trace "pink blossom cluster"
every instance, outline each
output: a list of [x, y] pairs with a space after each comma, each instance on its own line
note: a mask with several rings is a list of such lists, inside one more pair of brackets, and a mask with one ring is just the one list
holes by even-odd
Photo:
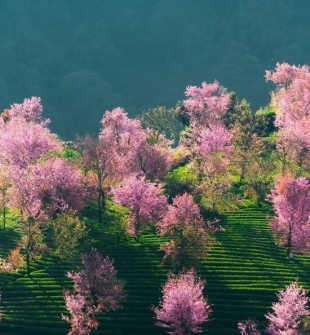
[[160, 234], [162, 235], [170, 233], [176, 229], [185, 229], [191, 226], [203, 226], [203, 220], [200, 214], [200, 210], [198, 206], [194, 201], [193, 196], [187, 193], [182, 194], [184, 195], [177, 195], [173, 200], [173, 204], [167, 206], [167, 210], [163, 219], [157, 223], [157, 226]]
[[272, 304], [272, 308], [273, 312], [267, 314], [266, 319], [270, 322], [266, 330], [267, 334], [274, 335], [300, 335], [299, 326], [301, 321], [301, 317], [309, 315], [310, 313], [306, 305], [310, 300], [307, 296], [307, 292], [299, 286], [296, 282], [292, 282], [285, 290], [281, 291], [277, 294], [278, 302]]
[[305, 78], [309, 72], [309, 68], [307, 65], [301, 66], [290, 65], [287, 63], [277, 63], [276, 66], [275, 71], [271, 71], [267, 70], [265, 75], [266, 81], [271, 81], [275, 84], [280, 86], [281, 87], [288, 88], [288, 86], [292, 83], [295, 78]]
[[213, 155], [218, 155], [225, 157], [224, 161], [228, 164], [230, 154], [233, 149], [232, 142], [232, 136], [223, 124], [223, 117], [229, 108], [230, 100], [230, 96], [222, 86], [216, 81], [214, 83], [210, 84], [203, 82], [201, 88], [194, 86], [188, 86], [185, 93], [187, 99], [183, 101], [186, 112], [190, 119], [191, 132], [187, 141], [193, 157], [196, 157], [197, 154], [202, 156], [203, 160], [206, 161]]
[[[310, 315], [307, 305], [310, 299], [307, 296], [308, 292], [299, 286], [297, 282], [292, 282], [283, 290], [278, 293], [277, 292], [278, 302], [272, 304], [272, 312], [268, 312], [265, 316], [268, 322], [268, 325], [264, 333], [271, 335], [298, 335], [302, 334], [300, 327], [301, 322], [303, 317]], [[246, 320], [238, 323], [238, 327], [242, 335], [260, 335], [261, 333], [256, 322], [250, 318]]]
[[55, 134], [54, 136], [47, 127], [48, 122], [42, 121], [41, 117], [42, 111], [42, 106], [40, 102], [40, 98], [33, 97], [30, 99], [25, 99], [23, 104], [14, 104], [9, 111], [9, 118], [5, 121], [1, 118], [2, 122], [0, 124], [0, 158], [3, 164], [10, 165], [16, 165], [22, 169], [33, 163], [44, 156], [47, 151], [53, 149], [60, 149], [60, 144]]
[[21, 173], [20, 170], [16, 170], [14, 177], [14, 186], [12, 192], [13, 196], [11, 200], [11, 205], [22, 208], [23, 212], [34, 217], [43, 219], [46, 215], [49, 217], [58, 211], [69, 208], [77, 210], [81, 209], [84, 205], [84, 197], [85, 193], [82, 184], [82, 179], [80, 173], [74, 167], [64, 160], [60, 158], [52, 158], [39, 164], [31, 165]]
[[216, 80], [214, 83], [210, 84], [203, 82], [201, 88], [194, 86], [187, 86], [185, 93], [187, 99], [183, 101], [183, 103], [190, 118], [190, 123], [194, 126], [200, 127], [201, 126], [206, 126], [213, 123], [217, 123], [221, 118], [226, 111], [227, 111], [230, 100], [230, 97], [223, 87], [222, 88]]
[[14, 118], [18, 117], [22, 118], [26, 120], [26, 122], [32, 122], [41, 124], [42, 126], [46, 126], [50, 121], [49, 119], [45, 120], [42, 119], [43, 106], [42, 106], [40, 97], [32, 97], [29, 99], [24, 99], [23, 103], [21, 104], [16, 103], [12, 105], [9, 111], [9, 114], [10, 118]]
[[162, 180], [167, 172], [169, 163], [168, 156], [168, 149], [157, 145], [149, 145], [147, 142], [147, 132], [143, 130], [139, 120], [130, 119], [127, 114], [122, 108], [119, 107], [105, 113], [102, 122], [102, 128], [99, 136], [98, 147], [104, 147], [106, 155], [110, 161], [106, 163], [113, 167], [114, 171], [110, 171], [111, 176], [118, 175], [120, 180], [127, 178], [130, 174], [144, 174], [148, 180]]
[[232, 139], [232, 134], [228, 132], [228, 131], [223, 125], [217, 124], [212, 124], [208, 128], [202, 129], [197, 140], [199, 144], [199, 150], [201, 154], [206, 160], [213, 154], [218, 153], [222, 153], [225, 157], [229, 157], [233, 150]]
[[173, 335], [185, 335], [193, 333], [198, 333], [202, 331], [201, 324], [207, 322], [212, 311], [207, 299], [203, 297], [204, 282], [198, 276], [197, 278], [194, 271], [192, 268], [191, 270], [182, 272], [177, 276], [170, 274], [169, 277], [162, 290], [163, 298], [158, 307], [154, 307], [153, 310], [155, 312], [157, 320], [158, 320], [157, 325], [169, 329], [168, 334]]

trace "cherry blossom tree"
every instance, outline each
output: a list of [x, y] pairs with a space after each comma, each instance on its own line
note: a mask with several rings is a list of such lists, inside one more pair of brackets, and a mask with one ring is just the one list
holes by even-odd
[[190, 127], [187, 132], [185, 138], [185, 142], [189, 147], [194, 159], [196, 158], [197, 153], [204, 153], [207, 158], [209, 157], [210, 153], [220, 151], [231, 152], [231, 136], [225, 127], [223, 118], [226, 112], [228, 111], [230, 103], [230, 95], [216, 81], [212, 84], [202, 83], [202, 89], [195, 86], [188, 86], [184, 94], [189, 98], [183, 101], [183, 105], [178, 109], [179, 113], [189, 116], [189, 123]]
[[257, 324], [254, 319], [249, 318], [248, 320], [242, 321], [238, 323], [238, 328], [240, 331], [241, 335], [260, 335], [261, 333], [258, 328]]
[[146, 180], [145, 177], [132, 176], [125, 180], [122, 186], [112, 189], [112, 194], [113, 192], [115, 202], [129, 209], [129, 233], [139, 239], [141, 227], [147, 224], [148, 222], [153, 221], [157, 222], [161, 219], [165, 212], [167, 200], [165, 196], [162, 193], [162, 187]]
[[158, 144], [150, 145], [148, 142], [148, 134], [142, 128], [139, 120], [130, 119], [125, 111], [121, 108], [116, 108], [111, 111], [107, 111], [104, 115], [102, 121], [102, 128], [99, 135], [98, 140], [93, 139], [88, 135], [84, 138], [78, 139], [78, 144], [83, 156], [84, 165], [86, 168], [88, 181], [94, 181], [94, 188], [97, 195], [99, 213], [99, 221], [102, 222], [102, 213], [104, 206], [106, 196], [112, 187], [117, 185], [131, 174], [144, 174], [150, 181], [162, 180], [166, 174], [168, 169], [168, 150], [163, 146]]
[[298, 286], [297, 282], [292, 282], [285, 290], [281, 291], [277, 294], [278, 302], [272, 304], [272, 308], [273, 312], [267, 313], [266, 317], [269, 322], [269, 324], [266, 330], [267, 334], [274, 335], [300, 335], [299, 328], [301, 322], [301, 318], [310, 314], [308, 310], [307, 303], [309, 302], [309, 298], [307, 296], [307, 292], [302, 287]]
[[228, 199], [225, 196], [230, 185], [228, 174], [228, 169], [233, 148], [231, 131], [225, 127], [225, 121], [224, 117], [229, 109], [231, 101], [231, 96], [217, 81], [212, 84], [203, 83], [201, 88], [194, 86], [187, 87], [185, 94], [188, 99], [183, 101], [183, 109], [179, 108], [180, 113], [189, 116], [189, 128], [185, 136], [184, 142], [187, 146], [191, 154], [191, 165], [193, 173], [197, 178], [197, 184], [195, 188], [197, 196], [204, 199], [205, 206], [213, 211], [219, 210], [221, 206], [217, 206], [221, 199]]
[[99, 323], [95, 317], [97, 310], [92, 306], [87, 303], [87, 298], [83, 294], [77, 293], [70, 293], [69, 291], [65, 291], [64, 294], [67, 309], [71, 316], [62, 315], [62, 319], [70, 323], [71, 324], [71, 328], [67, 335], [89, 335], [92, 329], [97, 329]]
[[196, 171], [198, 178], [198, 184], [196, 188], [197, 193], [202, 195], [204, 198], [203, 202], [205, 206], [213, 211], [219, 210], [221, 207], [221, 203], [224, 199], [225, 206], [228, 198], [227, 194], [225, 194], [230, 186], [229, 167], [231, 160], [231, 154], [233, 150], [232, 140], [232, 136], [223, 125], [213, 124], [201, 131], [197, 138], [198, 146], [196, 150], [194, 145], [192, 148], [192, 152], [196, 151], [193, 157], [193, 166]]
[[292, 161], [296, 162], [298, 169], [308, 160], [310, 153], [310, 138], [309, 134], [310, 120], [309, 114], [310, 108], [310, 72], [308, 66], [292, 66], [286, 63], [280, 64], [278, 63], [275, 72], [266, 71], [266, 79], [274, 82], [277, 86], [276, 92], [272, 92], [272, 103], [275, 107], [277, 111], [275, 121], [275, 125], [280, 129], [277, 144], [278, 150], [282, 152], [283, 159], [282, 160], [283, 165], [282, 170], [285, 171], [286, 165]]
[[21, 228], [24, 234], [21, 241], [21, 246], [25, 251], [26, 255], [27, 273], [30, 274], [30, 262], [41, 255], [46, 248], [43, 242], [43, 236], [41, 228], [43, 223], [60, 212], [66, 209], [72, 209], [79, 210], [84, 204], [84, 192], [81, 183], [81, 178], [80, 174], [76, 169], [63, 159], [59, 158], [52, 158], [39, 164], [31, 165], [22, 170], [16, 167], [11, 170], [14, 182], [10, 199], [10, 205], [21, 210], [22, 214], [21, 221]]
[[119, 302], [124, 298], [123, 282], [116, 278], [116, 272], [114, 268], [113, 261], [110, 261], [108, 257], [103, 258], [97, 250], [93, 248], [90, 252], [86, 253], [82, 256], [82, 262], [83, 268], [81, 271], [67, 274], [68, 278], [73, 279], [74, 283], [74, 289], [72, 293], [65, 291], [65, 298], [67, 309], [72, 316], [63, 316], [63, 319], [71, 323], [71, 329], [69, 335], [79, 334], [88, 335], [93, 328], [96, 329], [99, 323], [96, 318], [98, 313], [103, 311], [116, 310], [120, 308]]
[[281, 176], [275, 184], [274, 188], [269, 196], [269, 199], [272, 204], [276, 215], [270, 220], [270, 225], [279, 241], [280, 245], [286, 245], [288, 255], [293, 247], [297, 251], [302, 251], [309, 247], [310, 235], [310, 190], [309, 181], [305, 178], [301, 177], [296, 179], [288, 176]]
[[197, 333], [202, 332], [201, 325], [209, 320], [209, 317], [212, 311], [207, 299], [203, 295], [203, 291], [205, 282], [198, 277], [196, 275], [193, 269], [186, 272], [182, 272], [177, 276], [170, 274], [167, 281], [162, 289], [163, 297], [158, 307], [154, 307], [151, 309], [155, 312], [158, 326], [168, 329], [167, 333], [171, 335], [189, 335], [193, 333]]
[[217, 230], [215, 227], [214, 222], [204, 222], [203, 218], [201, 217], [199, 207], [194, 201], [192, 196], [186, 192], [182, 195], [179, 195], [174, 198], [172, 205], [168, 205], [166, 213], [163, 219], [156, 224], [160, 235], [166, 235], [171, 236], [172, 240], [161, 245], [161, 250], [165, 251], [164, 260], [168, 260], [174, 265], [181, 268], [188, 262], [190, 263], [198, 258], [206, 255], [212, 240], [211, 235]]

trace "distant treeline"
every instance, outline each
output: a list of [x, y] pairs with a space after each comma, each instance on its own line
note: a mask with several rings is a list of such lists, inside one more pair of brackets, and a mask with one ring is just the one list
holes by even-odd
[[162, 105], [171, 107], [184, 97], [186, 85], [199, 85], [203, 81], [212, 82], [215, 78], [230, 91], [235, 91], [240, 99], [244, 97], [251, 103], [253, 111], [267, 104], [270, 99], [268, 92], [274, 87], [264, 81], [264, 71], [275, 67], [276, 62], [286, 61], [291, 64], [310, 64], [310, 22], [309, 18], [310, 2], [306, 0], [237, 0], [233, 1], [221, 0], [130, 0], [78, 0], [72, 1], [26, 0], [0, 1], [0, 108], [5, 109], [13, 102], [22, 102], [25, 97], [40, 96], [45, 107], [44, 116], [52, 119], [51, 128], [65, 139], [74, 139], [75, 134], [95, 133], [99, 132], [98, 123], [106, 110], [121, 106], [133, 116], [145, 109]]

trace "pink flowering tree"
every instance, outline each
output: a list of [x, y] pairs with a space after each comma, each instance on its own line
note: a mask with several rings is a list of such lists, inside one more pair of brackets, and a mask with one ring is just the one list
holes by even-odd
[[198, 277], [196, 275], [193, 269], [186, 272], [182, 272], [177, 276], [170, 274], [167, 281], [162, 289], [163, 297], [158, 307], [153, 307], [152, 309], [155, 313], [158, 326], [168, 329], [167, 333], [171, 335], [188, 335], [195, 333], [202, 332], [201, 325], [209, 320], [209, 317], [212, 311], [207, 299], [203, 296], [204, 282]]
[[63, 319], [71, 323], [71, 328], [68, 334], [73, 335], [77, 334], [88, 335], [92, 329], [98, 328], [97, 314], [103, 311], [116, 310], [120, 308], [119, 302], [124, 298], [123, 282], [116, 278], [116, 272], [113, 263], [108, 257], [103, 258], [97, 250], [93, 248], [90, 252], [83, 255], [82, 260], [83, 270], [73, 273], [68, 272], [67, 276], [74, 281], [74, 288], [73, 292], [66, 291], [64, 292], [67, 309], [71, 316], [63, 316]]
[[286, 245], [288, 256], [293, 248], [297, 251], [302, 251], [309, 248], [310, 234], [310, 190], [309, 181], [305, 178], [302, 177], [295, 179], [288, 176], [284, 176], [279, 178], [269, 196], [269, 199], [272, 203], [275, 215], [270, 222], [270, 226], [274, 231], [280, 245]]
[[[188, 86], [185, 92], [187, 99], [183, 100], [184, 111], [179, 107], [179, 113], [187, 115], [189, 117], [190, 129], [186, 136], [187, 139], [185, 141], [190, 148], [194, 157], [196, 152], [201, 150], [196, 147], [206, 147], [205, 146], [210, 142], [211, 142], [209, 150], [219, 151], [225, 147], [229, 146], [228, 142], [230, 142], [231, 138], [224, 125], [223, 117], [229, 109], [230, 99], [230, 95], [216, 81], [212, 84], [202, 83], [202, 87]], [[205, 152], [204, 148], [201, 149]]]
[[308, 161], [310, 153], [310, 136], [308, 130], [310, 126], [310, 74], [308, 66], [292, 66], [286, 63], [280, 64], [278, 63], [274, 72], [266, 71], [266, 80], [274, 82], [277, 86], [276, 90], [272, 93], [272, 103], [275, 107], [277, 111], [275, 121], [275, 126], [279, 128], [277, 146], [279, 153], [279, 157], [282, 163], [282, 170], [285, 171], [288, 164], [292, 166], [292, 161], [299, 168]]
[[62, 211], [68, 209], [80, 210], [84, 204], [84, 191], [81, 182], [82, 180], [79, 172], [66, 161], [60, 158], [53, 158], [39, 164], [30, 165], [27, 169], [21, 170], [17, 168], [14, 171], [13, 184], [10, 200], [10, 205], [21, 210], [22, 214], [21, 224], [21, 228], [24, 233], [21, 242], [21, 247], [25, 250], [27, 270], [28, 276], [30, 273], [30, 262], [40, 256], [46, 248], [43, 242], [42, 224]]
[[71, 324], [71, 328], [67, 335], [89, 335], [92, 329], [97, 329], [99, 324], [95, 316], [96, 316], [97, 310], [92, 306], [87, 303], [87, 297], [79, 293], [70, 293], [69, 291], [65, 291], [64, 294], [67, 309], [70, 314], [70, 317], [66, 315], [62, 315], [62, 319], [70, 323]]
[[167, 200], [165, 196], [162, 193], [162, 187], [146, 180], [145, 177], [131, 176], [119, 187], [112, 189], [112, 194], [113, 192], [115, 202], [129, 209], [129, 233], [139, 239], [141, 227], [146, 225], [149, 222], [156, 222], [161, 219], [165, 212]]
[[104, 206], [106, 197], [110, 190], [132, 174], [143, 174], [150, 181], [161, 180], [165, 177], [168, 169], [168, 150], [164, 147], [156, 144], [152, 145], [148, 144], [148, 134], [142, 128], [139, 120], [130, 119], [127, 114], [122, 108], [119, 107], [105, 113], [101, 122], [102, 126], [98, 139], [93, 139], [88, 135], [83, 138], [78, 138], [78, 145], [83, 157], [83, 161], [86, 172], [86, 179], [90, 187], [97, 196], [99, 220], [102, 223], [102, 213]]
[[61, 141], [48, 129], [49, 120], [42, 120], [42, 113], [43, 109], [40, 98], [33, 97], [25, 100], [22, 104], [13, 104], [10, 109], [5, 111], [0, 118], [0, 158], [1, 166], [7, 171], [10, 182], [10, 195], [8, 201], [9, 206], [19, 209], [22, 213], [21, 222], [21, 228], [24, 233], [21, 242], [21, 247], [25, 250], [28, 275], [30, 261], [40, 255], [45, 249], [41, 227], [42, 222], [55, 215], [60, 211], [68, 208], [79, 209], [84, 205], [80, 173], [72, 166], [64, 160], [59, 158], [48, 158], [53, 156], [51, 150], [62, 151]]
[[203, 83], [201, 88], [194, 86], [187, 87], [185, 94], [188, 98], [183, 101], [184, 110], [180, 111], [188, 116], [190, 128], [186, 135], [184, 142], [187, 146], [191, 154], [191, 165], [193, 174], [196, 176], [197, 184], [195, 188], [196, 193], [201, 199], [206, 207], [214, 211], [220, 210], [222, 206], [217, 206], [221, 200], [229, 198], [225, 195], [230, 185], [229, 176], [229, 166], [231, 155], [233, 148], [231, 131], [226, 128], [224, 119], [230, 105], [231, 97], [229, 93], [215, 81], [213, 84], [209, 84]]
[[162, 220], [157, 223], [157, 228], [160, 235], [168, 235], [172, 240], [161, 245], [161, 249], [165, 252], [164, 260], [170, 261], [175, 267], [182, 268], [186, 263], [190, 263], [199, 258], [205, 256], [208, 250], [212, 240], [212, 236], [215, 231], [221, 227], [217, 228], [216, 227], [213, 222], [205, 222], [201, 216], [199, 208], [190, 194], [184, 193], [183, 195], [179, 195], [174, 198], [172, 205], [168, 205], [166, 213]]
[[197, 138], [198, 145], [196, 149], [193, 147], [192, 152], [196, 151], [193, 168], [196, 169], [198, 178], [198, 184], [196, 188], [197, 193], [201, 195], [204, 201], [202, 201], [206, 208], [210, 209], [214, 212], [226, 206], [227, 200], [229, 198], [226, 193], [230, 185], [229, 168], [231, 160], [231, 154], [233, 150], [232, 140], [232, 136], [228, 130], [223, 125], [217, 124], [213, 124], [201, 131]]
[[307, 292], [295, 282], [292, 282], [285, 290], [281, 291], [277, 294], [278, 302], [272, 304], [272, 308], [273, 312], [267, 313], [266, 318], [269, 322], [269, 324], [266, 330], [267, 334], [274, 335], [299, 335], [300, 333], [299, 329], [301, 321], [301, 318], [310, 314], [308, 310], [307, 303], [309, 302], [309, 298], [307, 296]]
[[240, 331], [241, 335], [260, 335], [261, 333], [259, 329], [258, 328], [257, 324], [254, 319], [248, 318], [247, 320], [239, 322], [238, 324], [238, 328]]
[[278, 150], [282, 150], [287, 157], [287, 160], [293, 160], [298, 167], [302, 167], [308, 161], [310, 150], [310, 134], [309, 136], [310, 118], [309, 114], [310, 110], [310, 72], [305, 79], [295, 79], [286, 91], [279, 93], [277, 97], [278, 101], [278, 112], [275, 121], [275, 125], [280, 129], [278, 141]]

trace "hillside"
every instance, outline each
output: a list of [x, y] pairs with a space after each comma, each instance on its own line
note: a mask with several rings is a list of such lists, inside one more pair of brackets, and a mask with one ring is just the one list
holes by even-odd
[[[309, 257], [296, 256], [294, 260], [287, 260], [284, 248], [278, 248], [274, 243], [271, 231], [267, 224], [266, 211], [258, 208], [245, 208], [234, 212], [226, 212], [222, 219], [222, 223], [226, 231], [218, 234], [218, 242], [212, 249], [208, 258], [204, 260], [199, 272], [207, 283], [205, 291], [213, 308], [212, 319], [206, 326], [209, 335], [238, 335], [237, 322], [251, 316], [263, 322], [265, 313], [270, 310], [271, 303], [277, 300], [275, 294], [279, 290], [298, 277], [299, 283], [309, 290], [310, 261]], [[162, 240], [151, 231], [145, 231], [139, 243], [132, 240], [118, 242], [119, 213], [114, 211], [114, 207], [105, 212], [105, 223], [100, 225], [88, 218], [87, 223], [92, 229], [91, 235], [94, 240], [94, 246], [98, 248], [102, 254], [114, 259], [119, 278], [124, 279], [127, 298], [120, 311], [112, 312], [100, 318], [100, 327], [92, 334], [165, 334], [160, 328], [154, 325], [154, 316], [150, 309], [151, 304], [157, 305], [160, 297], [160, 288], [165, 281], [168, 268], [161, 265], [162, 253], [157, 250]], [[72, 269], [73, 264], [61, 262], [55, 257], [46, 255], [32, 265], [30, 278], [22, 272], [17, 275], [0, 274], [2, 300], [0, 306], [4, 318], [0, 324], [1, 332], [12, 332], [19, 335], [28, 334], [65, 335], [68, 329], [68, 324], [61, 320], [61, 313], [65, 313], [65, 305], [62, 295], [63, 289], [71, 284], [65, 276], [66, 272]], [[8, 229], [0, 232], [0, 256], [4, 257], [17, 240], [18, 233], [16, 223], [10, 222]]]

